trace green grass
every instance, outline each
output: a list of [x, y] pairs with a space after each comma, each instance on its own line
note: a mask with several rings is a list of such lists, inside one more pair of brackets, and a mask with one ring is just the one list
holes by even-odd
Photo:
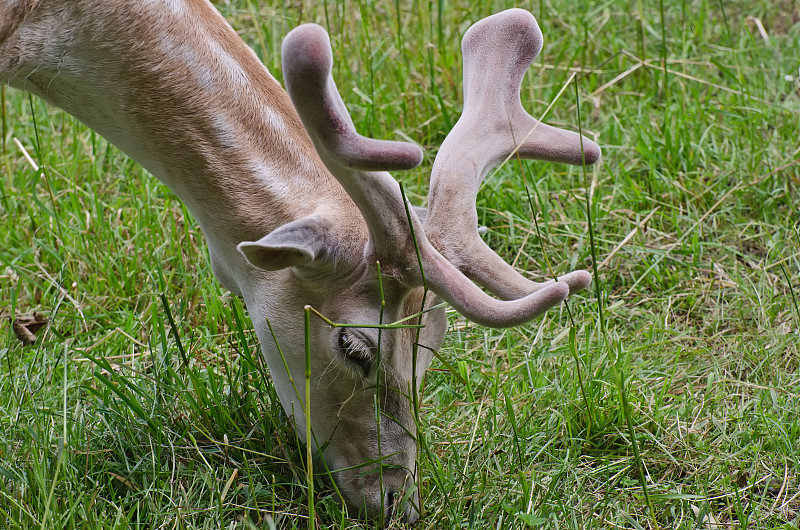
[[[599, 274], [590, 290], [524, 327], [502, 331], [480, 328], [451, 313], [448, 339], [440, 354], [454, 370], [436, 359], [425, 381], [422, 414], [424, 516], [415, 528], [796, 528], [800, 522], [800, 13], [798, 1], [587, 2], [544, 0], [517, 4], [534, 12], [545, 35], [545, 49], [526, 78], [522, 98], [534, 116], [543, 111], [575, 71], [575, 83], [556, 101], [547, 122], [575, 129], [579, 99], [582, 129], [605, 149], [601, 164], [586, 171], [533, 161], [507, 165], [486, 182], [477, 203], [491, 243], [508, 261], [537, 278], [597, 263]], [[0, 526], [13, 528], [306, 528], [308, 506], [303, 449], [282, 412], [242, 305], [213, 279], [200, 230], [173, 194], [105, 141], [65, 114], [7, 88], [0, 186], [0, 316], [41, 312], [51, 319], [35, 345], [23, 347], [6, 324], [0, 344]], [[431, 160], [461, 108], [459, 39], [471, 22], [513, 4], [488, 0], [424, 2], [293, 2], [290, 7], [231, 0], [218, 6], [279, 79], [281, 37], [299, 22], [318, 21], [332, 33], [336, 81], [360, 131], [378, 138], [411, 138], [427, 152], [423, 168], [399, 175], [415, 203], [424, 200]], [[315, 484], [318, 520], [322, 528], [375, 528], [343, 514], [321, 476]], [[16, 137], [41, 169], [35, 172], [12, 138]]]

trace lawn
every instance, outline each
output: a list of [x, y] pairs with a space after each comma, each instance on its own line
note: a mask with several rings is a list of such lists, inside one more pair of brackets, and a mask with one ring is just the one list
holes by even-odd
[[[586, 168], [513, 160], [488, 177], [478, 198], [478, 214], [492, 248], [534, 280], [582, 267], [596, 274], [592, 286], [536, 321], [510, 330], [483, 329], [449, 310], [449, 336], [425, 379], [420, 432], [423, 510], [418, 529], [480, 528], [769, 529], [800, 526], [800, 3], [795, 0], [605, 2], [484, 0], [275, 2], [231, 0], [216, 5], [279, 80], [281, 38], [299, 23], [316, 21], [332, 34], [335, 80], [361, 134], [417, 142], [426, 153], [422, 167], [397, 174], [414, 203], [424, 203], [432, 159], [459, 114], [462, 98], [459, 38], [472, 22], [507, 7], [524, 7], [536, 15], [546, 43], [523, 83], [522, 104], [552, 125], [581, 131], [604, 148], [600, 164]], [[42, 100], [5, 88], [0, 166], [0, 528], [308, 528], [304, 450], [281, 408], [244, 307], [213, 278], [201, 231], [186, 209], [169, 190], [94, 132]], [[322, 474], [314, 481], [318, 528], [377, 528], [378, 523], [352, 519], [337, 503]], [[29, 346], [18, 340], [8, 319], [35, 314], [49, 320]]]

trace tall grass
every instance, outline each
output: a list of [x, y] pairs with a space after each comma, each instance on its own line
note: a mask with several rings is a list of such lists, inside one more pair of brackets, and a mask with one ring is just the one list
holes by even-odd
[[[424, 513], [416, 528], [794, 528], [800, 518], [800, 308], [800, 6], [797, 2], [637, 1], [582, 3], [564, 0], [505, 2], [491, 0], [271, 2], [231, 1], [217, 5], [279, 79], [281, 37], [300, 22], [317, 21], [331, 32], [335, 59], [334, 76], [359, 130], [374, 137], [415, 140], [428, 155], [422, 168], [398, 176], [412, 202], [423, 203], [433, 155], [459, 114], [461, 95], [459, 39], [471, 22], [501, 9], [518, 5], [535, 13], [545, 36], [545, 48], [526, 78], [522, 97], [534, 116], [553, 103], [547, 122], [584, 131], [605, 149], [601, 165], [585, 170], [529, 161], [509, 163], [489, 178], [478, 199], [480, 223], [489, 227], [487, 240], [510, 262], [536, 280], [577, 268], [595, 270], [595, 286], [534, 322], [511, 330], [481, 329], [451, 312], [448, 338], [426, 378], [419, 407]], [[5, 90], [0, 192], [0, 316], [40, 313], [51, 319], [32, 346], [23, 346], [5, 325], [0, 344], [0, 526], [15, 528], [306, 528], [311, 505], [319, 528], [376, 528], [379, 522], [357, 521], [339, 506], [320, 469], [307, 481], [306, 453], [279, 405], [244, 308], [213, 279], [202, 235], [183, 205], [168, 190], [110, 145], [70, 117], [19, 91]]]

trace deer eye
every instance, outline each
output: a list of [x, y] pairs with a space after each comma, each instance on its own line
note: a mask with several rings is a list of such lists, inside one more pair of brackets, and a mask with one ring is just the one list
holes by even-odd
[[338, 337], [338, 347], [340, 354], [344, 356], [348, 361], [356, 365], [363, 371], [365, 376], [369, 374], [375, 359], [376, 349], [367, 339], [355, 332], [350, 328], [341, 328]]

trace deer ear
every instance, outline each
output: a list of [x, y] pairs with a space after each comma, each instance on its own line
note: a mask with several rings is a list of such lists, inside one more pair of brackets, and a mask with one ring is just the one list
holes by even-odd
[[334, 253], [333, 248], [335, 244], [329, 237], [328, 223], [317, 216], [308, 216], [283, 225], [258, 241], [240, 243], [237, 248], [253, 266], [269, 271], [274, 271], [290, 267], [306, 267], [318, 265], [329, 260]]

